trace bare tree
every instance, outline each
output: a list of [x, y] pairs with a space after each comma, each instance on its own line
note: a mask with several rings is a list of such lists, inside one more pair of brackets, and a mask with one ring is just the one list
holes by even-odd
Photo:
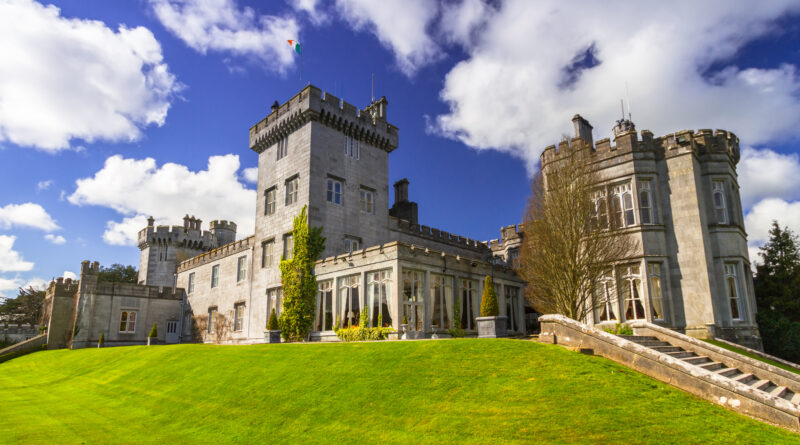
[[600, 189], [600, 177], [592, 165], [587, 149], [575, 150], [562, 154], [558, 160], [544, 166], [543, 174], [539, 174], [532, 180], [532, 194], [528, 202], [524, 224], [524, 237], [520, 258], [520, 274], [527, 282], [526, 297], [539, 312], [560, 314], [581, 321], [603, 302], [593, 297], [593, 291], [603, 275], [614, 263], [631, 255], [636, 245], [631, 237], [608, 227], [608, 203]]

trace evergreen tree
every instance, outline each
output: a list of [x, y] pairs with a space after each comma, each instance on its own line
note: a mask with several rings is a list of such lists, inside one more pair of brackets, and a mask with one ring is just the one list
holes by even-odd
[[481, 302], [481, 316], [485, 317], [488, 316], [499, 316], [499, 306], [495, 290], [493, 285], [491, 276], [486, 275]]
[[764, 263], [756, 265], [756, 275], [754, 280], [756, 301], [758, 309], [757, 319], [765, 351], [771, 354], [800, 363], [800, 243], [797, 236], [786, 227], [782, 228], [774, 220], [770, 232], [770, 239], [761, 249], [760, 255]]
[[291, 259], [282, 258], [280, 266], [284, 298], [281, 319], [281, 326], [282, 336], [288, 341], [303, 341], [313, 326], [315, 310], [315, 298], [317, 291], [316, 277], [314, 275], [314, 264], [318, 257], [324, 249], [325, 238], [321, 236], [322, 230], [321, 226], [312, 228], [308, 226], [306, 206], [304, 206], [298, 216], [294, 218], [292, 235], [293, 239], [293, 251]]

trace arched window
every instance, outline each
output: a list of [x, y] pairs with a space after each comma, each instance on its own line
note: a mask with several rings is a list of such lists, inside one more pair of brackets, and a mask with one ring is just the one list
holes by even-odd
[[634, 208], [631, 183], [625, 183], [613, 187], [611, 200], [613, 215], [613, 224], [615, 228], [621, 228], [630, 226], [635, 224]]
[[651, 224], [655, 223], [654, 216], [652, 199], [651, 198], [650, 181], [641, 181], [639, 184], [639, 195], [640, 217], [641, 224]]
[[625, 320], [634, 320], [645, 319], [645, 312], [642, 300], [642, 292], [640, 269], [638, 265], [625, 266], [622, 270], [622, 276], [620, 282], [620, 291], [624, 302], [625, 316]]
[[622, 195], [625, 215], [625, 225], [630, 226], [635, 224], [634, 215], [632, 194], [629, 192], [627, 192]]
[[596, 300], [595, 321], [597, 322], [614, 321], [618, 320], [617, 315], [617, 303], [616, 292], [614, 288], [614, 283], [611, 270], [607, 270], [603, 274], [600, 281], [595, 287], [595, 302]]
[[716, 219], [719, 224], [728, 224], [726, 198], [725, 193], [724, 180], [715, 180], [712, 187], [713, 195], [713, 200], [715, 209]]
[[726, 275], [725, 277], [731, 313], [733, 320], [741, 320], [742, 316], [739, 303], [739, 290], [736, 269], [736, 264], [725, 264], [725, 271]]

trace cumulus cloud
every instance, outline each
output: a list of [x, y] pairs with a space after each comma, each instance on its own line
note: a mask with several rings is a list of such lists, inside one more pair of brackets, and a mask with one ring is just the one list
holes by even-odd
[[781, 154], [769, 149], [757, 149], [750, 147], [743, 147], [741, 151], [741, 157], [738, 167], [738, 172], [741, 191], [742, 205], [747, 208], [762, 199], [769, 197], [791, 200], [800, 198], [800, 157], [797, 153]]
[[44, 239], [52, 243], [57, 245], [61, 245], [66, 243], [66, 239], [63, 236], [50, 234], [45, 234]]
[[152, 215], [159, 224], [182, 224], [182, 217], [186, 214], [194, 215], [206, 222], [216, 219], [232, 220], [237, 223], [239, 237], [253, 234], [256, 192], [246, 188], [239, 180], [240, 161], [237, 155], [210, 156], [206, 170], [192, 171], [183, 165], [168, 163], [158, 166], [153, 158], [137, 160], [116, 155], [108, 158], [103, 168], [90, 177], [77, 180], [76, 190], [68, 198], [69, 202], [76, 205], [95, 205], [111, 208], [123, 216], [122, 221], [108, 221], [103, 237], [108, 244], [135, 245], [138, 231], [146, 226], [145, 217]]
[[55, 182], [52, 180], [46, 180], [44, 181], [39, 181], [37, 184], [37, 190], [41, 191], [49, 189], [53, 184]]
[[210, 51], [225, 52], [258, 60], [266, 67], [282, 72], [294, 63], [294, 53], [288, 45], [286, 40], [299, 38], [299, 26], [292, 16], [283, 17], [270, 15], [259, 15], [251, 8], [238, 6], [235, 0], [150, 0], [149, 2], [159, 21], [172, 33], [193, 49], [204, 54]]
[[65, 278], [69, 278], [73, 280], [77, 280], [78, 278], [77, 274], [73, 272], [69, 271], [65, 271], [62, 273], [62, 277]]
[[337, 0], [336, 5], [339, 15], [349, 23], [355, 30], [365, 30], [376, 36], [383, 46], [391, 50], [394, 54], [398, 65], [402, 72], [409, 76], [414, 74], [419, 68], [440, 58], [442, 50], [426, 32], [427, 26], [438, 16], [438, 6], [434, 0], [385, 0], [378, 2], [370, 0]]
[[34, 266], [33, 262], [24, 261], [20, 253], [12, 249], [16, 240], [16, 236], [0, 235], [0, 272], [21, 272], [30, 271]]
[[47, 289], [49, 282], [39, 277], [35, 277], [26, 281], [22, 288], [27, 289], [32, 287], [35, 290], [43, 290]]
[[787, 226], [796, 233], [800, 233], [800, 201], [791, 202], [777, 198], [767, 198], [757, 203], [747, 214], [745, 218], [745, 223], [748, 233], [749, 243], [756, 245], [761, 245], [769, 239], [769, 230], [773, 220], [777, 220], [782, 227]]
[[322, 24], [328, 21], [330, 17], [320, 4], [323, 3], [319, 0], [296, 0], [292, 1], [288, 1], [291, 7], [297, 11], [306, 13], [309, 19], [313, 24], [318, 25]]
[[0, 39], [3, 43], [3, 55], [0, 62], [0, 140], [50, 151], [68, 149], [72, 139], [118, 141], [137, 140], [141, 135], [141, 128], [151, 124], [163, 126], [172, 96], [182, 87], [164, 63], [160, 45], [149, 30], [143, 27], [128, 28], [122, 24], [115, 32], [100, 21], [63, 18], [57, 6], [45, 6], [30, 0], [7, 0], [0, 3]]
[[[610, 129], [619, 116], [618, 101], [626, 95], [626, 81], [629, 87], [633, 118], [640, 129], [649, 129], [658, 135], [686, 128], [723, 128], [736, 132], [744, 143], [752, 145], [799, 135], [800, 87], [796, 66], [787, 64], [770, 68], [739, 67], [728, 63], [743, 44], [770, 31], [778, 17], [800, 9], [798, 2], [745, 2], [661, 3], [643, 2], [615, 6], [589, 1], [581, 3], [542, 2], [533, 7], [525, 0], [509, 0], [483, 25], [467, 59], [455, 65], [446, 76], [440, 98], [449, 105], [449, 112], [435, 118], [428, 129], [480, 149], [498, 149], [522, 158], [532, 171], [544, 147], [556, 142], [560, 134], [571, 133], [571, 117], [578, 112], [591, 121], [595, 128], [595, 139], [610, 136]], [[724, 68], [709, 73], [714, 62]]]
[[457, 43], [466, 48], [472, 47], [476, 37], [476, 33], [492, 16], [495, 10], [482, 0], [460, 0], [462, 1], [443, 4], [439, 28], [440, 33], [449, 43]]
[[251, 168], [247, 168], [242, 170], [242, 176], [245, 181], [252, 183], [257, 183], [258, 175], [258, 169], [257, 167], [253, 167]]
[[6, 278], [0, 277], [0, 295], [4, 296], [8, 296], [8, 291], [12, 291], [16, 292], [23, 284], [23, 281], [17, 277], [13, 278]]
[[56, 222], [45, 210], [40, 204], [28, 203], [19, 204], [9, 204], [0, 208], [0, 228], [7, 229], [18, 227], [27, 227], [39, 229], [48, 232], [54, 231], [60, 229]]

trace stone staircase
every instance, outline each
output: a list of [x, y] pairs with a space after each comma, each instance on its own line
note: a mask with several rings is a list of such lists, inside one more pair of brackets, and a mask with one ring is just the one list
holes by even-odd
[[654, 336], [628, 335], [620, 335], [620, 337], [646, 347], [655, 351], [681, 360], [686, 363], [690, 364], [740, 383], [750, 386], [771, 396], [781, 398], [795, 404], [800, 405], [800, 393], [774, 382], [775, 378], [767, 373], [753, 373], [741, 370], [734, 364], [723, 359], [718, 361], [704, 355], [702, 350], [695, 352], [691, 346], [685, 348], [660, 339]]

